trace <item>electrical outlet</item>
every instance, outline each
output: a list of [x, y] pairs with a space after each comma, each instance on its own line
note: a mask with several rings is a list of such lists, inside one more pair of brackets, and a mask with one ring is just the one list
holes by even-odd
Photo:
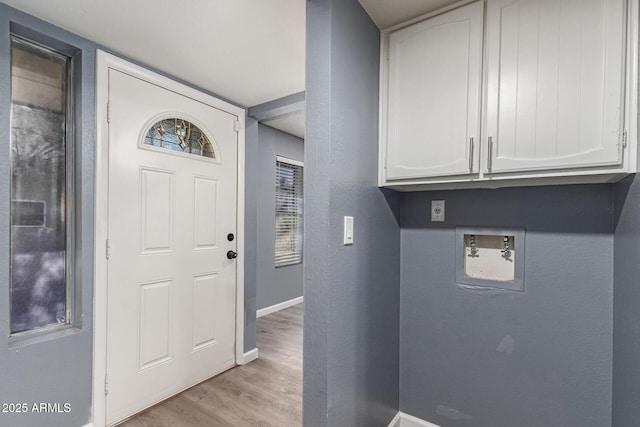
[[445, 200], [431, 200], [431, 222], [445, 222]]

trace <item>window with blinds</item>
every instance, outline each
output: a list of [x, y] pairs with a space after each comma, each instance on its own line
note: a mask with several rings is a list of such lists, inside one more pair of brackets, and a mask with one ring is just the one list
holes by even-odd
[[303, 217], [303, 163], [277, 156], [276, 160], [275, 199], [275, 267], [279, 267], [302, 263]]

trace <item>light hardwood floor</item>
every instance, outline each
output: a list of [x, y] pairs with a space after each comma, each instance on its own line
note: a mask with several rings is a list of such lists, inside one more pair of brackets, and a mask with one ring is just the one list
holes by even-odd
[[296, 427], [302, 426], [302, 337], [303, 303], [257, 319], [257, 345], [259, 349], [259, 359], [247, 365], [234, 368], [194, 387], [149, 409], [120, 425], [124, 427]]

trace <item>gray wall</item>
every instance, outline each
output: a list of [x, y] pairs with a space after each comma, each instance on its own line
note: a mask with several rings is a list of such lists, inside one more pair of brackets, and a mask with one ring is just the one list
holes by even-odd
[[265, 125], [259, 124], [259, 178], [257, 198], [258, 221], [257, 226], [257, 310], [261, 309], [299, 297], [303, 295], [303, 281], [302, 264], [274, 268], [275, 241], [275, 168], [276, 156], [281, 156], [300, 161], [304, 161], [304, 141], [297, 137], [283, 132]]
[[[28, 403], [30, 410], [33, 403], [70, 403], [71, 411], [67, 413], [41, 414], [37, 413], [15, 414], [0, 412], [0, 425], [28, 427], [33, 426], [82, 426], [91, 419], [92, 378], [93, 268], [94, 113], [95, 45], [83, 39], [0, 4], [0, 101], [0, 211], [0, 307], [1, 327], [0, 364], [1, 374], [0, 403]], [[9, 39], [10, 29], [19, 31], [20, 35], [34, 37], [40, 41], [57, 44], [61, 42], [80, 49], [82, 86], [76, 88], [80, 93], [80, 105], [76, 113], [77, 174], [76, 187], [77, 208], [75, 212], [77, 218], [76, 261], [75, 271], [77, 307], [75, 328], [67, 330], [65, 334], [50, 335], [20, 346], [9, 347], [9, 301], [9, 247], [10, 225], [9, 212], [10, 190], [10, 64]], [[57, 40], [46, 40], [46, 36], [52, 37]]]
[[[444, 427], [606, 427], [611, 423], [613, 300], [613, 193], [610, 185], [584, 185], [493, 190], [475, 190], [404, 194], [402, 198], [401, 265], [400, 378], [401, 410]], [[454, 243], [456, 226], [525, 227], [525, 291], [471, 291], [454, 284]], [[443, 223], [428, 223], [431, 199], [445, 199], [447, 220]]]
[[613, 388], [613, 427], [624, 427], [637, 425], [640, 419], [640, 178], [630, 177], [615, 185], [615, 237], [614, 252], [615, 256], [614, 269], [614, 324], [613, 347], [614, 351]]
[[[356, 0], [307, 0], [307, 45], [305, 169], [305, 246], [304, 291], [305, 297], [303, 414], [305, 426], [367, 427], [386, 426], [398, 411], [399, 227], [397, 220], [398, 194], [388, 193], [388, 198], [376, 187], [377, 157], [379, 31]], [[355, 236], [353, 246], [342, 246], [343, 218], [346, 214], [355, 217]]]

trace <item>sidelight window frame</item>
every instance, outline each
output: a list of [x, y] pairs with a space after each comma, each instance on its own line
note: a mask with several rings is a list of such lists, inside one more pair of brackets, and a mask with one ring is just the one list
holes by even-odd
[[[14, 119], [13, 108], [14, 103], [13, 66], [13, 51], [16, 44], [27, 45], [30, 49], [39, 50], [64, 59], [66, 68], [65, 85], [65, 122], [64, 136], [65, 146], [64, 155], [65, 189], [64, 212], [64, 231], [65, 253], [64, 257], [65, 279], [65, 317], [64, 322], [53, 323], [13, 332], [13, 299], [11, 294], [13, 289], [13, 273], [9, 278], [9, 328], [9, 347], [20, 346], [40, 341], [40, 337], [70, 333], [81, 326], [79, 312], [80, 292], [76, 283], [76, 243], [78, 238], [76, 213], [78, 200], [76, 196], [77, 189], [76, 180], [76, 152], [81, 149], [76, 142], [78, 124], [76, 120], [80, 107], [79, 94], [81, 53], [79, 49], [27, 30], [20, 26], [13, 26], [10, 35], [10, 69], [11, 82], [10, 86], [11, 102], [10, 126], [13, 130]], [[13, 149], [10, 149], [10, 200], [14, 202], [13, 177], [14, 165]], [[10, 242], [10, 272], [13, 267], [13, 246]], [[10, 203], [9, 216], [13, 224], [13, 203]], [[14, 146], [14, 136], [11, 130], [10, 147]], [[13, 238], [12, 232], [9, 237], [11, 242]]]

